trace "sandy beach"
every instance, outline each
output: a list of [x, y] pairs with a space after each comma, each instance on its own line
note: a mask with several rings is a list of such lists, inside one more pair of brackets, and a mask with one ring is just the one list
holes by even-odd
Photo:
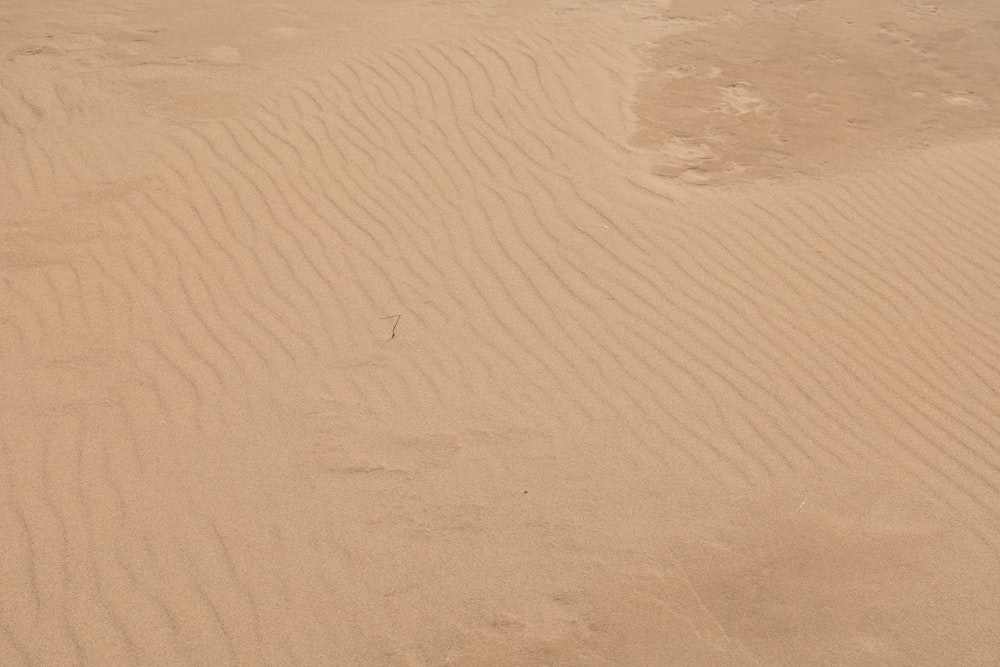
[[991, 0], [829, 0], [492, 0], [0, 1], [0, 665], [561, 665], [1000, 665], [1000, 4]]

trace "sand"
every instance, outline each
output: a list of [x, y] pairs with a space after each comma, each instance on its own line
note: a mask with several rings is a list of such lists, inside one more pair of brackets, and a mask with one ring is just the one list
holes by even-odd
[[1, 1], [0, 15], [0, 665], [1000, 665], [1000, 5], [990, 0], [914, 1], [507, 1]]

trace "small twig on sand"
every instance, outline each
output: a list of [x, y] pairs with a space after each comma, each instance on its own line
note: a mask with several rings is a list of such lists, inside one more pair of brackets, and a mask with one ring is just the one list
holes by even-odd
[[379, 318], [382, 319], [391, 319], [395, 318], [395, 321], [393, 325], [390, 338], [388, 340], [394, 339], [396, 332], [396, 328], [398, 325], [400, 317], [401, 319], [401, 314], [394, 314], [396, 315], [391, 315]]
[[368, 363], [372, 362], [386, 344], [395, 338], [396, 332], [396, 328], [398, 325], [401, 314], [397, 314], [395, 315], [391, 315], [379, 318], [384, 320], [395, 318], [391, 333], [390, 338], [383, 340], [378, 346], [373, 354], [372, 358]]

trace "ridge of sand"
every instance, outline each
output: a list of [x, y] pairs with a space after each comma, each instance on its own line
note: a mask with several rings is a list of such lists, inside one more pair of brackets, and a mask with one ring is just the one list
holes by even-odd
[[[0, 534], [0, 664], [983, 664], [996, 664], [1000, 558], [1000, 332], [1000, 176], [996, 72], [999, 17], [989, 3], [807, 3], [553, 2], [240, 4], [10, 3], [0, 27]], [[811, 98], [794, 64], [815, 64], [814, 44], [847, 63], [825, 73], [845, 95], [824, 103], [829, 123], [790, 124]], [[751, 48], [785, 31], [784, 15], [797, 22], [774, 70]], [[870, 91], [942, 87], [916, 110]], [[913, 47], [924, 51], [861, 76], [858, 61]], [[859, 27], [833, 26], [837, 7]], [[760, 147], [784, 132], [775, 153]]]

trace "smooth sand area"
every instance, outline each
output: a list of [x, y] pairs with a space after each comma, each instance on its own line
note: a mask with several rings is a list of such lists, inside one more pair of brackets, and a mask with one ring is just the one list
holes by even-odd
[[0, 665], [637, 665], [1000, 665], [1000, 3], [993, 1], [506, 0], [145, 0], [0, 0]]

